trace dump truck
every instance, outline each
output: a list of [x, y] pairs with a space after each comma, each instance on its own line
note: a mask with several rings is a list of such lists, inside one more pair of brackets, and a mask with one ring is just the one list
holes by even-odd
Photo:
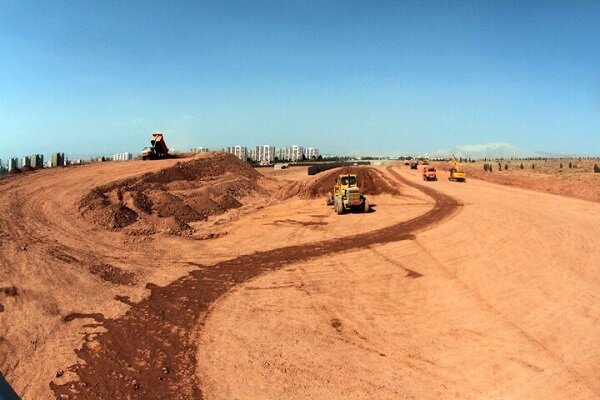
[[437, 180], [436, 169], [436, 168], [432, 166], [427, 165], [423, 167], [423, 169], [422, 176], [425, 181], [433, 181]]
[[466, 175], [460, 164], [454, 155], [453, 154], [450, 160], [451, 166], [449, 180], [451, 181], [466, 182]]
[[164, 137], [162, 133], [157, 132], [152, 134], [151, 145], [150, 147], [145, 147], [142, 151], [142, 160], [152, 160], [165, 158], [169, 158], [169, 149], [166, 144]]
[[418, 169], [418, 161], [412, 161], [410, 164], [410, 168], [416, 170]]
[[366, 213], [370, 211], [369, 203], [366, 197], [362, 194], [358, 184], [358, 177], [354, 174], [340, 174], [337, 178], [332, 192], [329, 192], [325, 203], [329, 206], [333, 205], [335, 211], [338, 215], [348, 211], [354, 211]]

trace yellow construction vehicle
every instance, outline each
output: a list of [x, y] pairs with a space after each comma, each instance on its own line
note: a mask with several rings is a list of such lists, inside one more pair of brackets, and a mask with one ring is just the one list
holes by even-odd
[[460, 164], [454, 155], [453, 154], [450, 160], [450, 161], [452, 165], [450, 172], [449, 180], [454, 181], [462, 182], [466, 182], [466, 175]]
[[337, 178], [332, 192], [329, 192], [325, 203], [330, 206], [333, 205], [334, 209], [337, 214], [342, 214], [348, 210], [362, 212], [366, 213], [370, 211], [369, 203], [366, 197], [361, 192], [358, 186], [358, 177], [354, 174], [341, 174]]

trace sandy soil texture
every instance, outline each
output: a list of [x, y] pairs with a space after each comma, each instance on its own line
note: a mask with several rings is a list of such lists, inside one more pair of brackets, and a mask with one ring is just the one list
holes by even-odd
[[[24, 399], [266, 399], [531, 398], [598, 398], [600, 394], [600, 273], [597, 267], [600, 204], [471, 180], [464, 184], [441, 181], [421, 184], [419, 175], [401, 166], [358, 168], [358, 172], [371, 192], [372, 213], [336, 215], [319, 196], [335, 173], [310, 178], [299, 168], [258, 175], [230, 159], [110, 163], [21, 174], [0, 183], [0, 287], [0, 370]], [[104, 195], [96, 203], [109, 218], [93, 218], [83, 203], [90, 192]], [[124, 206], [133, 212], [127, 224], [114, 224]], [[165, 193], [186, 210], [166, 208]], [[186, 235], [172, 228], [177, 221], [187, 224]], [[222, 190], [232, 197], [220, 204]]]

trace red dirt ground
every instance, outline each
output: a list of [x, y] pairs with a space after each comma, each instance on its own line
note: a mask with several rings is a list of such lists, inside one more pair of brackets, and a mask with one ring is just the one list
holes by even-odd
[[[419, 173], [397, 166], [357, 167], [356, 171], [376, 209], [374, 213], [337, 215], [321, 201], [339, 170], [311, 178], [299, 168], [262, 175], [228, 156], [211, 154], [188, 160], [135, 161], [46, 170], [12, 176], [0, 181], [0, 291], [0, 370], [24, 400], [73, 399], [326, 399], [553, 398], [596, 399], [600, 394], [600, 325], [599, 270], [600, 204], [469, 179], [464, 185], [447, 181], [447, 173], [440, 172], [440, 181], [421, 184]], [[172, 234], [185, 232], [185, 225], [200, 232], [191, 236]]]
[[[98, 337], [93, 347], [85, 345], [77, 353], [82, 362], [69, 369], [79, 377], [79, 381], [60, 385], [52, 384], [52, 388], [58, 398], [71, 399], [97, 399], [120, 398], [143, 399], [201, 399], [202, 395], [195, 377], [195, 350], [193, 338], [190, 334], [215, 301], [235, 286], [261, 275], [293, 263], [373, 245], [412, 239], [415, 233], [450, 217], [460, 205], [453, 199], [430, 188], [416, 185], [392, 172], [398, 181], [417, 188], [435, 200], [435, 205], [430, 211], [408, 221], [370, 232], [347, 237], [342, 240], [336, 239], [301, 245], [295, 245], [243, 256], [195, 271], [165, 287], [150, 286], [151, 293], [149, 297], [131, 308], [123, 318], [103, 320], [103, 326], [108, 332]], [[364, 168], [357, 169], [347, 168], [343, 173], [357, 173], [372, 194], [393, 190], [376, 170]], [[331, 177], [338, 174], [336, 170], [318, 180], [317, 190], [328, 186]], [[134, 341], [122, 341], [127, 337], [135, 337]]]

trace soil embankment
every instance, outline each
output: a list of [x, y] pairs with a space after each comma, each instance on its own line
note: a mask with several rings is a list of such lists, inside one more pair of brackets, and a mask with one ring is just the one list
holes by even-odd
[[191, 233], [192, 229], [188, 223], [205, 220], [211, 216], [221, 214], [231, 209], [242, 207], [243, 198], [252, 194], [266, 192], [260, 183], [261, 175], [246, 163], [231, 154], [216, 153], [177, 164], [166, 169], [96, 188], [81, 200], [79, 206], [82, 214], [94, 223], [109, 229], [117, 230], [126, 229], [127, 233], [140, 234], [151, 234], [163, 231], [179, 234], [183, 232]]
[[347, 167], [326, 171], [319, 174], [314, 178], [303, 182], [296, 182], [291, 184], [280, 192], [278, 197], [284, 199], [296, 196], [303, 198], [313, 198], [326, 197], [328, 193], [331, 193], [337, 178], [340, 174], [352, 174], [357, 175], [358, 180], [358, 184], [363, 194], [368, 195], [378, 195], [383, 194], [400, 195], [400, 191], [395, 183], [390, 181], [382, 172], [374, 168], [365, 166], [361, 167]]

